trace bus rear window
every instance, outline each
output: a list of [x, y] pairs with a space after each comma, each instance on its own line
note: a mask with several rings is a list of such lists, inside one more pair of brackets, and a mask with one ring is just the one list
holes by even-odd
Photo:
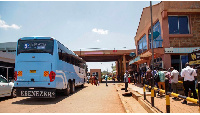
[[39, 39], [36, 39], [32, 40], [19, 40], [18, 43], [17, 55], [21, 53], [51, 53], [49, 54], [53, 55], [54, 40], [46, 39], [48, 40], [44, 39], [46, 40]]

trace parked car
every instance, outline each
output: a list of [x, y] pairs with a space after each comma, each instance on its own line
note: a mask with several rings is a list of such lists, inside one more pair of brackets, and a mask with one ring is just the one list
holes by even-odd
[[12, 88], [14, 87], [14, 83], [9, 81], [4, 77], [1, 75], [0, 76], [0, 97], [11, 96], [12, 97], [16, 97], [16, 89]]

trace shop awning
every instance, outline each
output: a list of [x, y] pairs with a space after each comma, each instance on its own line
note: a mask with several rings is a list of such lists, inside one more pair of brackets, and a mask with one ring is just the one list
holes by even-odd
[[137, 57], [129, 62], [129, 66], [130, 65], [140, 60], [140, 56], [137, 56]]
[[[134, 59], [129, 62], [129, 65], [134, 64], [138, 63], [137, 64], [145, 63], [145, 61], [147, 61], [152, 55], [152, 49], [150, 49], [146, 51], [141, 54]], [[154, 48], [154, 58], [156, 58], [164, 54], [164, 48]]]
[[[159, 56], [164, 54], [164, 48], [154, 48], [154, 58], [160, 57]], [[152, 56], [152, 49], [150, 49], [146, 51], [140, 55], [141, 58], [145, 57], [149, 57]]]

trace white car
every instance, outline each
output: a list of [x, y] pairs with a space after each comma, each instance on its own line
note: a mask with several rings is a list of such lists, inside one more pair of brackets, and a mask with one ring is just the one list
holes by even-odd
[[16, 89], [12, 88], [14, 87], [14, 83], [13, 82], [9, 82], [6, 78], [1, 75], [0, 76], [0, 97], [11, 96], [12, 97], [16, 97]]

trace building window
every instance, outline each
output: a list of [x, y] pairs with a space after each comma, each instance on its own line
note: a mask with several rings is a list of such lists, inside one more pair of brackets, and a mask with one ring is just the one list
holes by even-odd
[[138, 55], [146, 51], [147, 49], [147, 44], [146, 35], [145, 35], [139, 40], [138, 49]]
[[[153, 40], [153, 47], [156, 48], [162, 47], [162, 40], [163, 40], [161, 36], [161, 32], [160, 23], [158, 20], [158, 23], [157, 21], [153, 27], [153, 32], [157, 32], [156, 31], [160, 33], [160, 34], [155, 40], [154, 42]], [[151, 38], [149, 38], [150, 48], [151, 50]], [[149, 31], [149, 35], [151, 32], [151, 28]]]
[[189, 34], [189, 28], [188, 17], [186, 16], [168, 16], [168, 20], [169, 34]]

